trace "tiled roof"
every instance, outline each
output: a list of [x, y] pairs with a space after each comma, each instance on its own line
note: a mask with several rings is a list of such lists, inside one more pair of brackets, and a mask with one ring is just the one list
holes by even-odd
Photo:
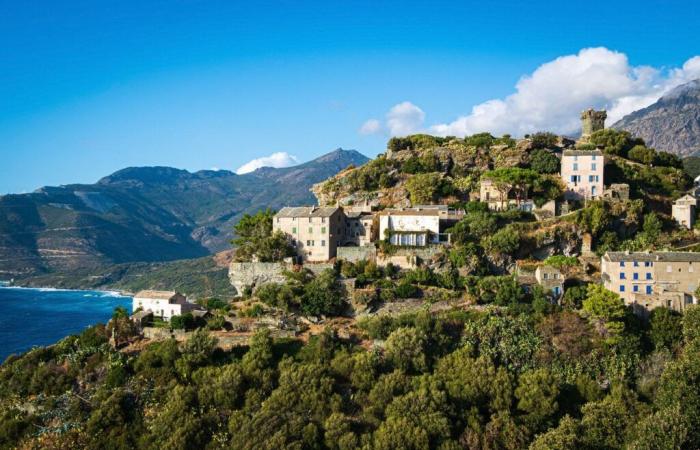
[[174, 291], [165, 291], [147, 290], [143, 290], [138, 292], [135, 296], [135, 298], [144, 298], [165, 300], [169, 300], [178, 294]]
[[562, 152], [563, 156], [603, 156], [603, 154], [601, 150], [573, 150], [569, 149]]
[[329, 217], [335, 213], [340, 208], [336, 207], [327, 207], [305, 206], [298, 207], [283, 207], [274, 217]]
[[436, 209], [423, 209], [419, 210], [415, 209], [407, 209], [403, 210], [393, 209], [387, 209], [379, 213], [380, 215], [391, 216], [440, 216], [440, 210]]
[[629, 261], [638, 261], [679, 262], [700, 262], [700, 253], [696, 252], [629, 252], [607, 252], [604, 257], [610, 261], [614, 262]]

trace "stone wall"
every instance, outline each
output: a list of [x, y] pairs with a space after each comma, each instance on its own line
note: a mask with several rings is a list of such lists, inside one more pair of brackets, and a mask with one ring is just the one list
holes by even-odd
[[291, 265], [284, 262], [273, 262], [269, 263], [261, 262], [232, 262], [229, 267], [229, 280], [239, 295], [248, 287], [254, 288], [267, 283], [283, 283], [287, 280], [284, 275], [284, 271], [292, 269]]
[[377, 254], [375, 246], [363, 246], [361, 247], [337, 247], [337, 258], [352, 262], [354, 263], [362, 260], [375, 261]]

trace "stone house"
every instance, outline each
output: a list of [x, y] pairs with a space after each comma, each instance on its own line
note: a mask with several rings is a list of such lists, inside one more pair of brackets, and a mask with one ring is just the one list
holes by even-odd
[[549, 265], [541, 264], [535, 269], [535, 278], [538, 284], [544, 288], [548, 292], [556, 299], [557, 299], [563, 294], [565, 277], [558, 268]]
[[697, 202], [697, 199], [691, 195], [687, 194], [675, 201], [672, 207], [672, 215], [674, 219], [679, 225], [691, 230], [695, 222]]
[[504, 211], [512, 208], [516, 208], [526, 212], [532, 212], [535, 208], [534, 202], [530, 199], [523, 199], [518, 203], [516, 199], [512, 196], [511, 188], [507, 186], [502, 187], [492, 180], [484, 177], [480, 182], [479, 200], [487, 204], [489, 209], [495, 211]]
[[334, 207], [303, 206], [301, 207], [283, 207], [273, 218], [273, 231], [281, 231], [291, 236], [293, 243], [296, 247], [298, 256], [305, 262], [322, 262], [327, 261], [335, 257], [337, 248], [343, 241], [345, 226], [345, 216], [340, 208]]
[[370, 212], [345, 211], [345, 218], [344, 235], [342, 241], [342, 246], [365, 246], [369, 245], [376, 240], [377, 230], [377, 226], [375, 222], [375, 215]]
[[143, 318], [148, 314], [138, 315], [135, 313], [139, 310], [152, 313], [154, 317], [169, 321], [173, 316], [180, 315], [197, 310], [204, 309], [196, 304], [188, 302], [185, 296], [177, 292], [171, 291], [142, 290], [133, 297], [132, 304], [132, 309], [136, 315]]
[[561, 177], [566, 185], [565, 199], [572, 200], [593, 199], [602, 195], [604, 188], [604, 166], [605, 162], [603, 153], [599, 150], [564, 150], [562, 154], [561, 165]]
[[659, 306], [668, 307], [681, 312], [689, 305], [698, 303], [698, 299], [694, 296], [700, 282], [700, 253], [692, 252], [607, 252], [601, 259], [601, 271], [603, 284], [607, 289], [620, 295], [627, 305], [633, 305], [638, 311], [649, 310]]

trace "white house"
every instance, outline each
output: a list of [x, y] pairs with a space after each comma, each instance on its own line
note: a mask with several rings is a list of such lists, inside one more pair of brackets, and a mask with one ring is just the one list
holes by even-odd
[[379, 215], [379, 238], [382, 239], [388, 238], [392, 244], [402, 246], [425, 246], [431, 244], [435, 244], [440, 242], [440, 223], [441, 213], [439, 209], [433, 208], [425, 209], [419, 207], [415, 208], [388, 210], [382, 211]]
[[192, 311], [202, 309], [198, 305], [188, 302], [185, 296], [179, 293], [171, 291], [142, 290], [133, 297], [132, 306], [134, 312], [140, 309], [144, 311], [148, 311], [152, 312], [154, 316], [169, 321], [171, 317], [184, 314]]

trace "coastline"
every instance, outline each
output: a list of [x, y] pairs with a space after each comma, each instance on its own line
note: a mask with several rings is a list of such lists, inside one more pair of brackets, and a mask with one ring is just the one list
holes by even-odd
[[135, 294], [125, 291], [106, 289], [100, 289], [78, 288], [74, 289], [68, 288], [59, 288], [47, 286], [26, 286], [14, 284], [10, 284], [6, 282], [0, 282], [0, 289], [12, 289], [31, 290], [41, 292], [94, 292], [106, 295], [103, 296], [122, 297], [126, 298], [135, 296], [133, 295]]

